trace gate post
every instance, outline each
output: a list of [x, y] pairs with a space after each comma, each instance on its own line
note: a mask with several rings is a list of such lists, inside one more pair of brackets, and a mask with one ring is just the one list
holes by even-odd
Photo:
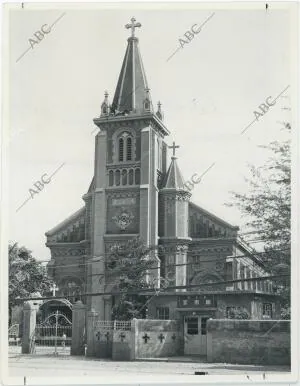
[[94, 324], [95, 320], [99, 315], [99, 313], [95, 311], [92, 309], [92, 310], [87, 312], [87, 324], [86, 322], [87, 329], [86, 334], [87, 332], [87, 351], [86, 355], [89, 356], [94, 356], [96, 355], [95, 348], [95, 337]]
[[85, 305], [79, 300], [73, 305], [72, 316], [72, 336], [71, 351], [71, 355], [84, 355], [85, 351], [84, 347], [85, 339]]
[[23, 319], [23, 328], [22, 349], [22, 354], [28, 354], [32, 353], [34, 341], [34, 333], [36, 325], [36, 308], [33, 304], [32, 302], [25, 302], [24, 304]]
[[138, 356], [138, 320], [135, 318], [133, 318], [131, 322], [131, 345], [130, 360], [135, 360]]

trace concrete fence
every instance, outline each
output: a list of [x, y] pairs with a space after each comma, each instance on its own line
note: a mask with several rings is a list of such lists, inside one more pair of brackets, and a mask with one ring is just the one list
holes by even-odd
[[146, 320], [142, 319], [140, 320], [136, 320], [135, 331], [135, 356], [134, 354], [135, 359], [165, 357], [180, 355], [179, 352], [182, 345], [182, 338], [180, 332], [180, 326], [178, 321], [174, 320]]
[[246, 364], [271, 365], [290, 365], [290, 357], [291, 353], [290, 346], [290, 320], [236, 320], [226, 319], [222, 320], [210, 319], [207, 324], [207, 358], [208, 362], [216, 362]]
[[182, 344], [182, 340], [180, 337], [180, 327], [177, 321], [173, 320], [142, 320], [134, 319], [131, 321], [107, 321], [97, 320], [97, 316], [94, 312], [89, 312], [87, 318], [87, 356], [92, 356], [104, 358], [111, 358], [114, 360], [133, 360], [137, 359], [173, 356], [177, 355]]

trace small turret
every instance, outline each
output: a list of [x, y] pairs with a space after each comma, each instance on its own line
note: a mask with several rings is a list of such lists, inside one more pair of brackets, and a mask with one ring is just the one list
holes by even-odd
[[157, 105], [158, 107], [158, 109], [156, 113], [156, 115], [162, 122], [164, 119], [164, 114], [161, 108], [162, 105], [160, 101], [159, 101]]
[[145, 111], [151, 111], [151, 103], [150, 92], [149, 94], [150, 89], [149, 88], [145, 88], [145, 98], [143, 102], [143, 106]]
[[110, 104], [108, 100], [108, 97], [109, 95], [107, 91], [106, 90], [104, 94], [105, 98], [101, 106], [101, 113], [100, 117], [109, 116], [110, 112]]

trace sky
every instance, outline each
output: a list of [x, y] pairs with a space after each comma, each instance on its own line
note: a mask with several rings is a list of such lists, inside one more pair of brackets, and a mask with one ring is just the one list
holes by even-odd
[[[106, 89], [112, 101], [130, 33], [124, 26], [133, 16], [143, 25], [136, 32], [154, 107], [160, 99], [165, 116], [164, 122], [172, 134], [165, 138], [170, 146], [174, 140], [180, 147], [177, 151], [178, 164], [185, 179], [189, 180], [195, 172], [200, 176], [210, 165], [215, 164], [193, 189], [192, 201], [243, 230], [243, 220], [239, 211], [225, 206], [230, 200], [230, 191], [248, 192], [244, 177], [249, 175], [249, 164], [262, 165], [270, 154], [258, 146], [287, 138], [280, 122], [292, 120], [293, 85], [295, 89], [293, 69], [295, 46], [292, 40], [292, 11], [289, 4], [271, 3], [267, 11], [264, 3], [226, 5], [166, 5], [158, 3], [137, 8], [117, 4], [108, 6], [80, 5], [49, 9], [45, 7], [15, 6], [8, 11], [9, 31], [9, 67], [7, 100], [8, 110], [4, 139], [8, 157], [8, 205], [9, 225], [8, 238], [30, 249], [36, 258], [46, 260], [50, 258], [50, 251], [45, 245], [45, 233], [85, 204], [81, 197], [86, 193], [93, 176], [95, 139], [93, 118], [98, 117]], [[179, 46], [179, 39], [195, 24], [202, 24], [209, 18], [199, 33], [167, 60]], [[29, 39], [46, 24], [51, 25], [56, 21], [51, 31], [31, 49]], [[35, 189], [34, 184], [46, 174], [45, 179], [55, 172], [51, 181], [17, 210], [30, 196], [30, 189]], [[266, 113], [255, 121], [254, 113], [268, 97], [276, 102]], [[252, 122], [247, 130], [240, 134]]]

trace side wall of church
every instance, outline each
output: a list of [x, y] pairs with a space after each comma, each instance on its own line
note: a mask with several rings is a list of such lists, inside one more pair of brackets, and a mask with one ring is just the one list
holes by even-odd
[[[193, 240], [189, 247], [188, 256], [188, 264], [187, 268], [188, 284], [198, 284], [213, 281], [211, 282], [222, 281], [228, 279], [232, 279], [226, 269], [226, 258], [232, 255], [233, 251], [233, 241], [211, 240], [202, 241], [193, 239]], [[225, 290], [227, 285], [219, 285], [214, 289], [219, 290]]]

